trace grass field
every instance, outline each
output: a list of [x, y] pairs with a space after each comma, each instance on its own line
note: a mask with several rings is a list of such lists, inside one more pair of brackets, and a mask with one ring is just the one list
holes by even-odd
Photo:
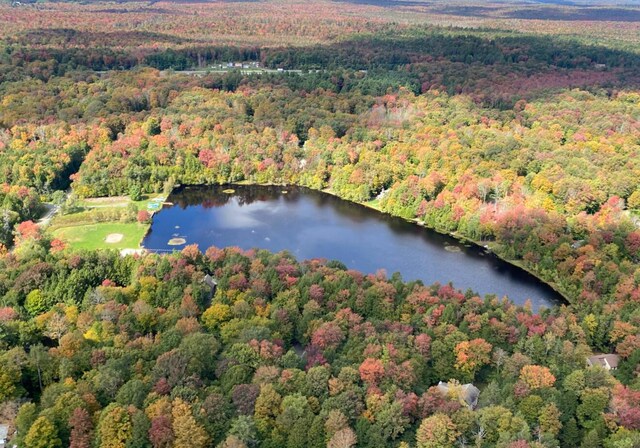
[[78, 206], [90, 209], [95, 208], [124, 207], [130, 204], [134, 204], [139, 209], [146, 209], [149, 202], [155, 199], [159, 199], [166, 200], [166, 195], [160, 194], [145, 194], [140, 201], [132, 201], [128, 196], [121, 196], [107, 197], [82, 199], [78, 201]]
[[[52, 232], [55, 237], [64, 240], [72, 249], [113, 249], [138, 248], [143, 237], [148, 228], [148, 225], [136, 223], [111, 223], [107, 222], [58, 228]], [[114, 243], [106, 243], [107, 236], [112, 234], [122, 234], [123, 237], [121, 241]]]
[[[135, 222], [137, 210], [149, 210], [148, 203], [160, 204], [166, 198], [162, 195], [153, 195], [145, 195], [141, 201], [131, 201], [127, 196], [85, 199], [78, 201], [80, 211], [64, 215], [60, 214], [55, 215], [48, 226], [48, 231], [56, 238], [63, 240], [73, 249], [137, 249], [150, 224], [142, 224]], [[111, 234], [112, 243], [106, 240]]]

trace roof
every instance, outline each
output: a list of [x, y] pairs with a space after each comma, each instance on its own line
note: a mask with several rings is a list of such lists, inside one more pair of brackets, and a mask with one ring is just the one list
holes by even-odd
[[598, 354], [600, 355], [595, 355], [588, 358], [589, 365], [599, 365], [605, 368], [612, 369], [616, 369], [618, 366], [620, 357], [615, 354]]
[[[460, 385], [460, 397], [469, 407], [473, 408], [476, 406], [480, 392], [480, 390], [471, 383], [466, 383], [468, 384]], [[444, 394], [449, 394], [449, 383], [440, 381], [437, 387]]]
[[9, 426], [5, 424], [0, 424], [0, 441], [2, 441], [6, 440], [8, 436]]
[[203, 282], [212, 288], [215, 288], [217, 285], [217, 281], [212, 277], [208, 274], [204, 277]]

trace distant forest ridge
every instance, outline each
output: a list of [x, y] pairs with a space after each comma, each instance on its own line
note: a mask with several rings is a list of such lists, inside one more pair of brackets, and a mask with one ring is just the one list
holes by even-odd
[[[624, 2], [609, 0], [599, 0], [595, 1], [585, 0], [508, 0], [501, 2], [486, 2], [468, 1], [450, 2], [439, 0], [432, 1], [418, 0], [333, 0], [337, 3], [344, 3], [389, 8], [419, 9], [434, 15], [487, 18], [538, 20], [581, 21], [640, 22], [640, 0], [628, 0]], [[171, 0], [165, 3], [183, 4], [188, 3], [258, 3], [262, 0], [225, 0], [219, 1], [197, 0]], [[56, 0], [2, 0], [0, 3], [10, 3], [14, 5], [20, 5], [50, 2], [60, 2]], [[100, 3], [96, 0], [73, 0], [69, 2], [85, 4]], [[118, 0], [114, 3], [141, 3], [137, 0]], [[153, 1], [143, 3], [155, 4], [159, 2]]]

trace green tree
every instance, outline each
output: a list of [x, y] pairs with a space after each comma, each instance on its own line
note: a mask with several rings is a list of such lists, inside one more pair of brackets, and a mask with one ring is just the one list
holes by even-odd
[[33, 424], [29, 430], [24, 440], [25, 448], [58, 448], [62, 446], [62, 442], [58, 436], [55, 426], [45, 417], [39, 417]]
[[281, 410], [277, 418], [277, 422], [282, 432], [287, 433], [291, 427], [291, 425], [304, 418], [310, 415], [310, 411], [309, 404], [306, 397], [299, 393], [296, 394], [285, 396], [282, 401], [281, 406]]
[[591, 429], [595, 427], [598, 423], [602, 421], [602, 415], [609, 402], [609, 392], [607, 388], [599, 388], [595, 389], [585, 389], [581, 396], [581, 401], [577, 409], [577, 413], [578, 421], [583, 428]]
[[147, 134], [147, 135], [152, 136], [160, 134], [161, 130], [160, 121], [158, 117], [153, 116], [148, 118], [144, 125], [144, 129]]
[[310, 415], [296, 420], [292, 427], [288, 430], [287, 443], [287, 448], [296, 448], [307, 445], [309, 428], [312, 422]]
[[417, 448], [447, 448], [452, 447], [459, 434], [454, 423], [447, 415], [438, 413], [423, 420], [422, 421], [416, 433]]
[[329, 370], [323, 366], [316, 366], [309, 369], [305, 378], [305, 394], [317, 397], [321, 399], [326, 397], [328, 394], [328, 383], [330, 376]]
[[537, 424], [538, 420], [544, 401], [540, 396], [536, 395], [530, 395], [522, 400], [518, 406], [518, 409], [525, 419], [530, 426]]
[[254, 446], [259, 440], [256, 426], [254, 420], [251, 416], [240, 415], [232, 422], [228, 432], [229, 435], [236, 437], [241, 441], [248, 446]]
[[143, 197], [143, 190], [141, 186], [137, 183], [133, 183], [130, 187], [128, 191], [130, 199], [133, 201], [141, 201]]
[[34, 289], [27, 295], [24, 306], [27, 311], [31, 316], [35, 316], [39, 315], [43, 313], [48, 310], [48, 305], [47, 301], [45, 297], [39, 289]]
[[541, 408], [538, 419], [539, 423], [540, 431], [545, 434], [555, 437], [559, 434], [563, 426], [560, 420], [560, 412], [558, 408], [555, 403], [551, 403]]
[[640, 210], [640, 189], [637, 189], [631, 194], [627, 200], [627, 204], [630, 209], [635, 210]]
[[574, 418], [570, 418], [567, 422], [563, 427], [562, 433], [560, 435], [560, 440], [562, 441], [563, 445], [569, 447], [574, 446], [578, 446], [581, 438], [580, 431]]
[[261, 387], [260, 393], [256, 400], [254, 414], [256, 425], [261, 432], [266, 433], [273, 427], [276, 418], [280, 412], [280, 406], [282, 399], [271, 384], [266, 384]]
[[325, 448], [326, 443], [325, 439], [324, 420], [322, 415], [316, 415], [313, 419], [312, 423], [308, 429], [307, 436], [307, 446], [310, 448]]
[[146, 397], [149, 391], [149, 387], [142, 381], [138, 379], [132, 379], [123, 385], [119, 390], [115, 398], [116, 402], [123, 406], [132, 405], [138, 408], [141, 408]]
[[144, 412], [136, 409], [133, 413], [131, 418], [132, 426], [132, 434], [126, 445], [127, 448], [151, 448], [151, 445], [148, 434], [151, 427], [151, 422]]
[[13, 397], [17, 390], [16, 381], [20, 379], [21, 373], [20, 369], [16, 366], [7, 367], [1, 366], [0, 367], [3, 367], [0, 373], [0, 402], [7, 401]]
[[640, 432], [626, 429], [627, 428], [619, 428], [616, 432], [610, 435], [604, 442], [604, 448], [619, 448], [634, 447], [640, 446]]
[[19, 446], [22, 446], [25, 436], [27, 435], [30, 428], [38, 417], [37, 407], [34, 403], [28, 402], [21, 406], [16, 417], [15, 423], [17, 432], [17, 439], [13, 441]]
[[504, 426], [508, 424], [512, 418], [512, 414], [509, 410], [502, 406], [491, 406], [481, 409], [478, 413], [478, 419], [479, 425], [483, 428], [485, 436], [485, 441], [490, 444], [496, 443], [501, 435], [505, 430]]
[[99, 444], [99, 448], [126, 448], [127, 441], [132, 437], [132, 425], [129, 413], [122, 407], [115, 404], [111, 404], [104, 409], [101, 413], [97, 429]]
[[457, 360], [455, 347], [460, 343], [467, 340], [467, 336], [463, 333], [459, 331], [454, 331], [441, 338], [437, 338], [432, 342], [431, 349], [431, 356], [436, 377], [442, 380], [456, 378], [458, 372], [455, 366]]
[[402, 434], [409, 423], [409, 419], [404, 415], [402, 405], [399, 401], [391, 400], [383, 404], [380, 410], [375, 413], [375, 422], [373, 427], [377, 429], [384, 440], [394, 440]]
[[582, 448], [598, 448], [602, 447], [602, 439], [600, 435], [597, 430], [593, 429], [588, 431], [583, 438], [582, 442], [580, 446]]
[[179, 349], [188, 361], [187, 362], [186, 375], [197, 375], [203, 378], [209, 378], [213, 373], [213, 369], [215, 365], [216, 355], [220, 347], [219, 343], [213, 335], [201, 333], [193, 333], [185, 337], [180, 344]]

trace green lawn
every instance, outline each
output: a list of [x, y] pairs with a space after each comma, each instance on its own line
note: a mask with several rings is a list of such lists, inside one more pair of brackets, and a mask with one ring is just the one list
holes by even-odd
[[[136, 222], [122, 222], [135, 219], [136, 210], [152, 210], [147, 206], [151, 203], [161, 205], [166, 197], [160, 194], [145, 195], [141, 201], [132, 201], [126, 196], [84, 199], [77, 203], [82, 209], [78, 212], [64, 215], [58, 214], [54, 217], [48, 227], [48, 231], [55, 237], [65, 241], [73, 249], [137, 249], [149, 226], [148, 224], [140, 224]], [[121, 241], [107, 242], [107, 237], [112, 234], [123, 234]], [[133, 211], [133, 216], [128, 216], [131, 212], [131, 204], [135, 207]]]
[[[68, 243], [71, 248], [76, 249], [113, 249], [138, 248], [141, 241], [149, 225], [134, 223], [107, 223], [100, 223], [58, 228], [52, 232], [55, 237], [59, 238]], [[121, 241], [114, 243], [106, 243], [106, 237], [111, 234], [122, 234], [123, 237]]]
[[166, 199], [166, 195], [160, 193], [158, 194], [143, 194], [141, 201], [133, 201], [127, 196], [107, 197], [82, 199], [77, 202], [79, 206], [87, 209], [96, 208], [110, 208], [125, 207], [130, 204], [134, 204], [139, 210], [147, 209], [147, 204], [155, 199], [161, 198], [164, 202]]

